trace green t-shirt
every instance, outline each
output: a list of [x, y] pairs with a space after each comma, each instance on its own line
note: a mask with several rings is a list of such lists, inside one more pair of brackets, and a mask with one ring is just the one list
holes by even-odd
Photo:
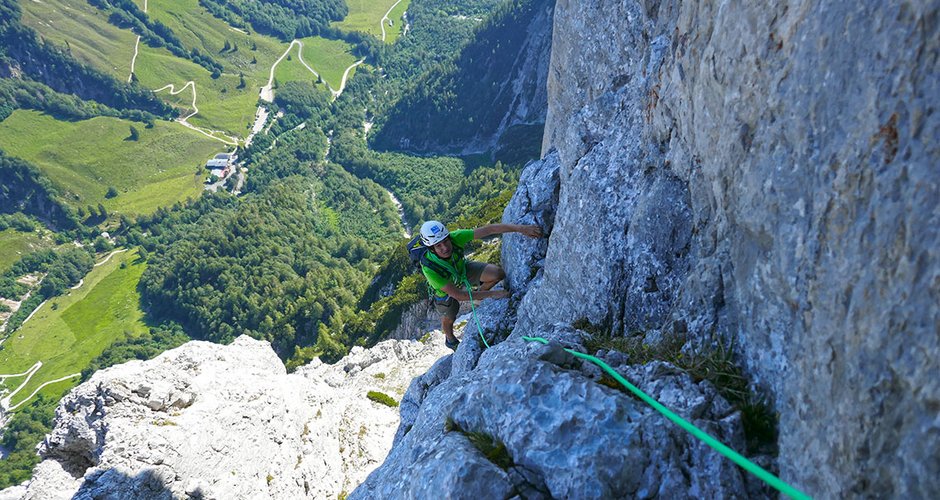
[[[452, 282], [450, 277], [442, 276], [433, 270], [423, 265], [422, 270], [428, 282], [435, 291], [438, 296], [446, 296], [446, 292], [441, 291], [443, 287]], [[470, 229], [450, 231], [449, 235], [454, 246], [462, 250], [467, 243], [472, 240], [474, 231]], [[461, 256], [452, 255], [449, 259], [440, 259], [450, 264], [460, 273], [461, 277], [466, 274], [466, 259]], [[458, 276], [453, 279], [458, 279]]]

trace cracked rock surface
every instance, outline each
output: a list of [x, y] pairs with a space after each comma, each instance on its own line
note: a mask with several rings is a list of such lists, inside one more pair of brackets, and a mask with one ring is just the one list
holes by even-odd
[[[646, 404], [618, 390], [600, 384], [581, 371], [553, 363], [547, 345], [522, 341], [517, 331], [505, 341], [481, 353], [474, 369], [453, 375], [451, 363], [471, 342], [464, 340], [456, 355], [442, 359], [424, 376], [416, 380], [405, 399], [413, 404], [410, 419], [403, 418], [398, 438], [387, 460], [349, 498], [508, 498], [517, 495], [526, 498], [698, 497], [703, 498], [731, 498], [748, 496], [746, 480], [737, 467], [666, 420]], [[694, 383], [686, 373], [662, 362], [643, 366], [617, 366], [636, 385], [706, 431], [740, 449], [743, 445], [740, 415], [706, 382]], [[486, 434], [504, 444], [508, 463], [495, 463], [467, 437], [470, 432]], [[564, 345], [580, 348], [580, 333], [562, 326], [538, 333]]]

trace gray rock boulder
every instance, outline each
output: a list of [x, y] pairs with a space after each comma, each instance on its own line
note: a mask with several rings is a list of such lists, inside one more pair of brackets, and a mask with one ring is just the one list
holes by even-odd
[[503, 236], [503, 244], [501, 249], [502, 263], [507, 275], [508, 288], [516, 294], [525, 292], [530, 282], [541, 274], [548, 245], [548, 239], [553, 228], [559, 193], [559, 161], [557, 153], [553, 152], [540, 160], [530, 162], [522, 172], [517, 189], [504, 212], [502, 222], [509, 224], [530, 224], [537, 225], [542, 229], [544, 237], [540, 239], [533, 239], [517, 233], [508, 233]]
[[[522, 341], [518, 331], [507, 340], [483, 352], [474, 369], [447, 377], [448, 359], [442, 360], [426, 375], [415, 380], [404, 401], [421, 400], [412, 422], [402, 421], [396, 443], [384, 464], [373, 472], [350, 498], [507, 498], [517, 495], [528, 498], [609, 498], [613, 497], [730, 498], [747, 496], [747, 486], [740, 470], [633, 397], [601, 384], [579, 370], [553, 363], [542, 344]], [[707, 431], [733, 445], [743, 445], [740, 418], [707, 382], [694, 383], [685, 373], [664, 363], [643, 367], [617, 366], [634, 383]], [[560, 326], [540, 333], [562, 344], [581, 348], [579, 332]], [[480, 440], [495, 439], [504, 449], [495, 453]]]
[[327, 365], [316, 361], [288, 375], [268, 343], [241, 336], [228, 346], [193, 341], [146, 362], [134, 361], [101, 371], [69, 393], [58, 406], [53, 429], [40, 447], [41, 461], [29, 485], [0, 492], [0, 497], [30, 499], [85, 498], [333, 498], [352, 489], [386, 456], [399, 423], [398, 410], [368, 399], [367, 392], [378, 391], [398, 401], [411, 380], [448, 352], [438, 331], [425, 343], [413, 341], [386, 341], [368, 350], [357, 347], [337, 364]]

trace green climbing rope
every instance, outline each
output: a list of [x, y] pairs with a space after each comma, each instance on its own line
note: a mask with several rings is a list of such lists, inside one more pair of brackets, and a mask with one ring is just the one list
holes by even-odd
[[472, 287], [468, 280], [464, 279], [466, 284], [471, 306], [472, 315], [477, 327], [480, 336], [486, 349], [490, 347], [487, 342], [480, 324], [476, 314], [471, 289]]
[[[596, 364], [630, 391], [674, 423], [704, 442], [709, 446], [782, 493], [792, 498], [799, 499], [811, 499], [809, 496], [786, 483], [771, 473], [746, 458], [679, 416], [633, 385], [603, 361], [595, 357], [569, 349], [564, 350], [579, 358], [584, 359]], [[523, 336], [523, 340], [549, 344], [546, 339], [539, 337], [529, 337]]]

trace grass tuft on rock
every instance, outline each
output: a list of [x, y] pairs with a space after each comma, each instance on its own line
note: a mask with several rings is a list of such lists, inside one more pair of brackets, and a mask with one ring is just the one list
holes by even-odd
[[399, 403], [394, 399], [386, 394], [376, 391], [369, 391], [367, 394], [367, 398], [375, 402], [391, 407], [398, 407]]
[[465, 430], [451, 418], [447, 418], [445, 422], [445, 431], [450, 432], [457, 432], [464, 435], [477, 450], [488, 460], [504, 470], [508, 470], [514, 463], [504, 443], [496, 437], [484, 432]]
[[[646, 344], [644, 332], [633, 332], [624, 336], [614, 336], [609, 328], [592, 324], [583, 317], [571, 325], [592, 335], [584, 344], [588, 352], [595, 353], [602, 349], [618, 351], [626, 355], [631, 364], [644, 364], [654, 361], [668, 362], [688, 373], [694, 381], [708, 380], [729, 403], [741, 413], [748, 453], [766, 452], [771, 449], [775, 455], [777, 436], [777, 419], [767, 399], [752, 392], [742, 369], [734, 361], [734, 345], [716, 342], [713, 349], [683, 349], [686, 340], [683, 335], [670, 335], [657, 344]], [[618, 382], [609, 377], [598, 382], [604, 386], [622, 388]]]

